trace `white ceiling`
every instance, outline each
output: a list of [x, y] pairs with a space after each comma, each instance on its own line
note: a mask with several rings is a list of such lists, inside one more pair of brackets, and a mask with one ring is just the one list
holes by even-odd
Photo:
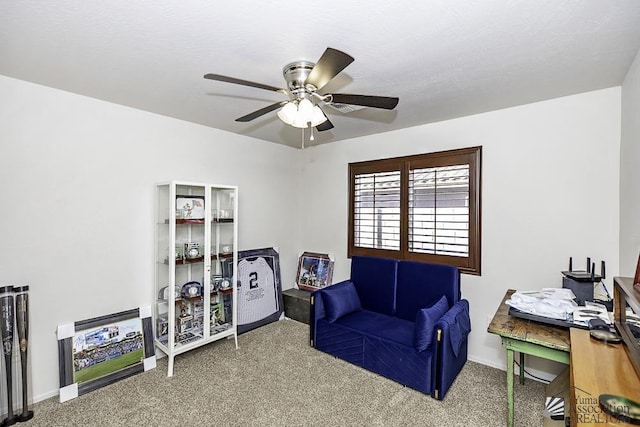
[[404, 128], [561, 96], [620, 85], [640, 47], [640, 0], [399, 0], [332, 0], [297, 2], [279, 0], [185, 1], [165, 0], [5, 0], [0, 3], [0, 74], [268, 141], [299, 147], [302, 132], [281, 122], [274, 111], [249, 123], [237, 123], [234, 119], [287, 97], [279, 93], [203, 79], [205, 73], [217, 73], [284, 88], [282, 66], [297, 60], [316, 61], [328, 46], [351, 54], [356, 59], [322, 91], [400, 97], [399, 106], [393, 111], [369, 109], [346, 113], [323, 107], [336, 128], [316, 135], [316, 144]]

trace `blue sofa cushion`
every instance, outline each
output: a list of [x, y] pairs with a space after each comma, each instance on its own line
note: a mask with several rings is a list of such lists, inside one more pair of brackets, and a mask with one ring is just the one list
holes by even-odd
[[[433, 387], [434, 372], [432, 366], [434, 355], [431, 351], [417, 352], [413, 346], [413, 323], [366, 310], [362, 310], [345, 316], [332, 323], [321, 318], [317, 323], [318, 337], [315, 343], [316, 348], [359, 366], [425, 393], [431, 394]], [[366, 324], [366, 332], [360, 328]], [[385, 323], [389, 328], [381, 327]]]
[[361, 305], [359, 297], [354, 285], [351, 281], [345, 281], [332, 286], [331, 287], [330, 291], [323, 292], [323, 301], [327, 320], [331, 323], [348, 314], [361, 310]]
[[432, 351], [417, 352], [412, 345], [408, 346], [379, 338], [372, 338], [365, 335], [364, 342], [365, 356], [363, 362], [364, 368], [427, 394], [432, 394], [434, 373], [432, 366], [435, 355]]
[[414, 324], [405, 320], [365, 310], [361, 310], [350, 314], [340, 318], [336, 323], [347, 328], [355, 330], [366, 336], [380, 338], [400, 344], [404, 345], [413, 349]]
[[414, 345], [417, 351], [423, 351], [427, 349], [433, 340], [433, 330], [435, 325], [448, 310], [448, 303], [446, 297], [442, 296], [435, 304], [430, 307], [418, 310], [415, 323], [415, 332]]
[[396, 306], [395, 315], [406, 320], [415, 321], [418, 310], [432, 305], [439, 300], [442, 295], [447, 296], [448, 308], [460, 300], [459, 273], [458, 268], [449, 266], [412, 261], [400, 261], [398, 264]]
[[350, 279], [354, 284], [357, 290], [363, 309], [393, 316], [395, 314], [396, 294], [396, 278], [398, 261], [390, 259], [358, 256], [353, 256], [351, 263], [351, 274]]

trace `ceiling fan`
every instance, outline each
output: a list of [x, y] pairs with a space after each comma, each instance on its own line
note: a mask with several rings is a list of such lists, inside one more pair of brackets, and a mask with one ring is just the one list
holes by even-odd
[[391, 110], [395, 108], [399, 101], [398, 97], [392, 97], [334, 93], [330, 94], [322, 94], [318, 92], [331, 80], [354, 61], [353, 57], [341, 51], [328, 47], [316, 63], [305, 61], [298, 61], [290, 63], [283, 68], [283, 75], [287, 85], [286, 89], [217, 74], [206, 74], [203, 78], [278, 92], [288, 95], [289, 99], [275, 103], [236, 119], [239, 122], [248, 122], [280, 108], [277, 116], [287, 124], [299, 128], [313, 127], [318, 131], [326, 131], [334, 127], [325, 114], [318, 105], [320, 103], [338, 108], [353, 106], [370, 107]]

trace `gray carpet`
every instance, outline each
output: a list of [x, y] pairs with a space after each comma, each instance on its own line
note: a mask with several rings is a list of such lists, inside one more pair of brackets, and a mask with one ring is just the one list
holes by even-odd
[[[34, 420], [20, 424], [28, 427], [45, 426], [293, 426], [500, 426], [506, 425], [506, 372], [468, 361], [442, 402], [316, 350], [308, 346], [308, 326], [292, 320], [285, 320], [239, 335], [239, 349], [235, 350], [232, 340], [222, 340], [177, 357], [173, 377], [166, 378], [166, 358], [159, 360], [156, 369], [129, 378], [61, 404], [56, 397], [36, 403]], [[516, 426], [541, 426], [544, 401], [544, 385], [528, 379], [523, 387], [516, 383]]]

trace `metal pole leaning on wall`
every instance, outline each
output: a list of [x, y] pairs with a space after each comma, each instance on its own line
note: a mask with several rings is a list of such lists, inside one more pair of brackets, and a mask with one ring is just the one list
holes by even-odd
[[14, 316], [14, 309], [13, 286], [8, 286], [0, 287], [0, 335], [2, 343], [5, 365], [7, 416], [2, 423], [3, 426], [9, 426], [14, 424], [18, 421], [13, 412], [13, 391], [12, 368], [13, 344]]
[[34, 415], [33, 411], [29, 409], [29, 401], [31, 400], [29, 395], [30, 385], [28, 379], [28, 347], [29, 325], [28, 293], [29, 287], [25, 285], [20, 287], [14, 287], [16, 309], [15, 310], [17, 331], [18, 337], [20, 357], [21, 380], [22, 400], [22, 412], [18, 417], [18, 421], [23, 422], [31, 419]]

